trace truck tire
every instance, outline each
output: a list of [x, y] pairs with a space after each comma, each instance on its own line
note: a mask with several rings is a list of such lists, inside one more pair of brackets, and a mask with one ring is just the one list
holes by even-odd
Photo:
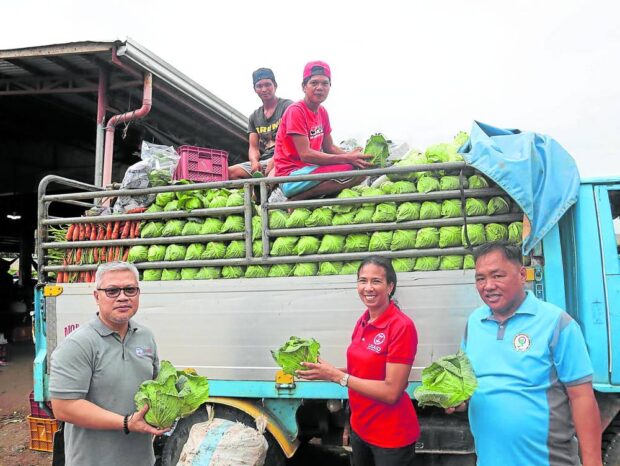
[[[176, 466], [183, 448], [188, 438], [190, 430], [194, 424], [209, 421], [209, 413], [204, 409], [200, 409], [186, 418], [180, 420], [169, 438], [163, 446], [161, 466]], [[215, 417], [232, 421], [240, 422], [255, 429], [255, 422], [253, 418], [246, 413], [231, 407], [223, 405], [213, 404]], [[286, 459], [278, 443], [269, 432], [265, 432], [264, 435], [268, 444], [268, 449], [265, 461], [264, 466], [285, 466]]]
[[603, 435], [603, 462], [604, 466], [620, 466], [620, 417], [617, 417], [608, 427]]

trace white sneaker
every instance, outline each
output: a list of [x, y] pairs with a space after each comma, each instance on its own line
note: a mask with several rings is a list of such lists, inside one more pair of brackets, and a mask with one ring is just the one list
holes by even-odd
[[280, 187], [276, 187], [271, 193], [268, 199], [268, 203], [273, 203], [286, 202], [288, 199], [283, 193]]

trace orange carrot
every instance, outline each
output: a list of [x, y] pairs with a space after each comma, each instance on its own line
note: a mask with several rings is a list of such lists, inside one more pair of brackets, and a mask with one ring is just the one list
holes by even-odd
[[130, 221], [126, 221], [123, 227], [121, 235], [121, 239], [125, 239], [128, 238], [131, 226], [132, 226], [132, 222]]
[[78, 241], [79, 239], [79, 224], [74, 224], [73, 223], [74, 227], [72, 238], [73, 241]]
[[80, 248], [79, 247], [76, 251], [76, 259], [75, 257], [76, 264], [81, 264], [82, 254], [82, 249]]
[[79, 231], [79, 240], [81, 241], [85, 240], [85, 225], [80, 223], [79, 225], [78, 223]]
[[86, 240], [90, 239], [90, 235], [91, 225], [90, 223], [86, 223], [84, 226], [85, 232], [85, 238]]
[[67, 231], [66, 236], [66, 241], [72, 241], [73, 239], [73, 233], [75, 228], [75, 224], [70, 224]]
[[107, 262], [112, 262], [114, 259], [114, 247], [109, 247], [108, 250], [107, 258]]
[[139, 238], [140, 236], [140, 232], [142, 224], [142, 222], [140, 221], [136, 221], [136, 223], [134, 231], [134, 236], [135, 238]]
[[113, 222], [109, 222], [107, 225], [107, 227], [105, 237], [106, 240], [111, 239], [112, 235], [113, 227]]
[[120, 221], [116, 221], [114, 224], [114, 227], [112, 233], [111, 239], [118, 239], [120, 227]]
[[91, 241], [95, 241], [97, 239], [97, 235], [98, 225], [96, 224], [92, 224], [92, 226], [90, 234], [90, 239]]
[[126, 262], [128, 258], [129, 250], [129, 248], [125, 248], [122, 258], [122, 261]]
[[98, 223], [98, 234], [96, 239], [99, 241], [104, 239], [105, 237], [105, 229], [104, 225], [100, 223], [99, 225]]

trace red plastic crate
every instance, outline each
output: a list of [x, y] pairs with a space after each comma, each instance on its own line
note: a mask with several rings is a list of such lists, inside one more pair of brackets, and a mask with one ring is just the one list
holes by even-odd
[[37, 418], [32, 416], [27, 416], [30, 427], [30, 449], [40, 451], [53, 452], [53, 440], [55, 432], [58, 431], [59, 425], [56, 419]]
[[223, 181], [228, 180], [228, 154], [226, 151], [192, 146], [181, 146], [177, 150], [180, 156], [177, 168], [174, 175], [174, 180], [185, 179], [196, 182], [202, 182]]
[[[31, 412], [32, 417], [39, 418], [50, 418], [49, 414], [45, 410], [39, 406], [39, 402], [34, 401], [34, 394], [32, 391], [29, 396]], [[51, 413], [51, 407], [50, 403], [46, 403]]]

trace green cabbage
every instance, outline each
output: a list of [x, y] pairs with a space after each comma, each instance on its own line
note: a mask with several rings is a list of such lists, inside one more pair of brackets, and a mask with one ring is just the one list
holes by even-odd
[[226, 245], [222, 242], [208, 242], [201, 256], [201, 260], [210, 260], [221, 259], [225, 257], [226, 251]]
[[275, 264], [271, 266], [268, 275], [270, 277], [287, 277], [292, 275], [293, 269], [293, 264]]
[[469, 254], [468, 254], [464, 256], [463, 267], [463, 269], [475, 269], [475, 263], [473, 255]]
[[519, 222], [514, 222], [509, 225], [508, 230], [509, 235], [508, 236], [508, 241], [512, 244], [517, 245], [521, 245], [523, 238], [522, 239], [523, 233], [523, 223], [518, 221]]
[[405, 202], [400, 204], [397, 210], [396, 219], [397, 222], [414, 221], [419, 220], [420, 216], [421, 204], [417, 202]]
[[163, 281], [167, 281], [180, 280], [181, 278], [180, 269], [163, 269], [161, 279]]
[[376, 207], [373, 215], [370, 220], [374, 223], [381, 223], [394, 222], [396, 219], [397, 208], [395, 203], [379, 203]]
[[454, 218], [462, 216], [462, 205], [460, 200], [454, 199], [447, 199], [442, 202], [441, 207], [441, 217], [446, 218]]
[[131, 263], [137, 263], [144, 262], [148, 261], [148, 246], [140, 245], [135, 246], [131, 247], [128, 254], [127, 261]]
[[235, 193], [231, 193], [226, 202], [226, 207], [234, 207], [241, 206], [244, 204], [244, 200], [242, 195], [237, 192], [233, 192]]
[[251, 265], [246, 268], [245, 275], [246, 278], [264, 278], [268, 276], [269, 272], [269, 265]]
[[149, 262], [159, 261], [163, 261], [166, 253], [166, 245], [151, 245], [148, 249], [147, 258]]
[[174, 192], [165, 192], [163, 193], [158, 193], [156, 196], [155, 204], [160, 207], [164, 208], [168, 203], [174, 200], [175, 200], [176, 196]]
[[472, 396], [477, 386], [477, 381], [471, 364], [465, 353], [460, 351], [456, 354], [443, 357], [437, 360], [422, 371], [422, 383], [414, 391], [414, 396], [421, 407], [432, 406], [443, 408], [449, 408], [458, 406]]
[[431, 176], [423, 176], [418, 180], [417, 187], [418, 192], [422, 193], [426, 193], [439, 190], [439, 181], [435, 178]]
[[203, 280], [216, 279], [220, 278], [221, 274], [221, 267], [202, 267], [197, 274], [195, 278], [199, 280]]
[[396, 272], [410, 272], [414, 270], [416, 259], [414, 258], [393, 258], [392, 263], [393, 267]]
[[190, 211], [195, 209], [199, 209], [203, 208], [203, 203], [199, 195], [188, 195], [186, 192], [186, 195], [181, 197], [177, 202], [177, 210], [183, 210]]
[[291, 336], [281, 347], [271, 353], [275, 361], [282, 369], [285, 374], [296, 375], [296, 371], [306, 369], [300, 362], [309, 362], [314, 363], [318, 362], [320, 346], [319, 342], [312, 338], [307, 339]]
[[332, 223], [333, 215], [333, 211], [328, 207], [321, 207], [314, 210], [311, 214], [305, 221], [305, 227], [313, 227], [330, 226]]
[[299, 263], [294, 266], [293, 272], [293, 276], [300, 277], [311, 276], [315, 276], [318, 271], [318, 267], [316, 263]]
[[179, 371], [168, 361], [163, 360], [161, 364], [158, 376], [155, 380], [147, 380], [141, 384], [134, 398], [136, 410], [141, 410], [146, 403], [149, 407], [144, 420], [151, 425], [160, 429], [165, 429], [171, 427], [177, 418], [189, 416], [207, 401], [209, 393], [208, 381], [205, 377], [194, 374], [189, 371]]
[[312, 236], [301, 236], [298, 241], [296, 247], [298, 255], [307, 255], [316, 254], [319, 249], [321, 242], [319, 238]]
[[375, 210], [375, 205], [366, 205], [357, 209], [356, 214], [354, 220], [354, 224], [360, 224], [371, 223]]
[[201, 235], [216, 234], [220, 233], [223, 226], [223, 221], [217, 218], [206, 218], [201, 228], [200, 233]]
[[440, 235], [438, 229], [434, 227], [426, 227], [418, 230], [416, 237], [415, 248], [418, 249], [436, 248], [439, 244]]
[[184, 226], [180, 235], [184, 236], [199, 235], [201, 232], [203, 223], [200, 220], [190, 219]]
[[161, 212], [163, 211], [163, 207], [160, 206], [155, 203], [154, 203], [144, 212], [147, 213], [154, 213]]
[[439, 269], [440, 262], [440, 258], [436, 256], [422, 256], [416, 258], [414, 269], [416, 271], [434, 271]]
[[487, 206], [487, 215], [491, 216], [494, 215], [498, 215], [505, 214], [509, 213], [510, 209], [510, 205], [503, 197], [497, 196], [489, 199]]
[[253, 257], [262, 257], [263, 251], [263, 245], [262, 240], [254, 240], [252, 244], [252, 253]]
[[456, 150], [460, 149], [463, 145], [467, 143], [469, 137], [468, 133], [461, 131], [460, 130], [454, 138], [452, 144]]
[[368, 251], [389, 251], [391, 246], [393, 234], [392, 230], [383, 232], [380, 231], [372, 233], [369, 244]]
[[289, 256], [294, 254], [294, 250], [299, 237], [291, 236], [286, 237], [277, 237], [274, 242], [271, 248], [270, 255], [273, 256]]
[[488, 188], [489, 186], [488, 181], [481, 175], [473, 175], [468, 178], [468, 183], [469, 189], [479, 189]]
[[462, 228], [459, 226], [447, 226], [439, 228], [439, 247], [442, 248], [461, 246], [461, 232]]
[[226, 219], [221, 229], [221, 233], [235, 233], [244, 232], [245, 226], [244, 217], [240, 215], [229, 215]]
[[385, 181], [379, 185], [379, 189], [385, 194], [390, 195], [390, 194], [394, 194], [393, 190], [394, 188], [394, 182], [387, 180]]
[[163, 229], [161, 236], [166, 237], [181, 236], [184, 226], [186, 222], [183, 220], [176, 219], [172, 219], [167, 221]]
[[318, 275], [324, 276], [329, 275], [338, 275], [342, 268], [342, 262], [321, 262], [319, 265], [319, 270]]
[[441, 217], [441, 204], [437, 202], [431, 201], [426, 201], [422, 203], [420, 211], [420, 220], [424, 220], [437, 219]]
[[416, 240], [417, 232], [416, 230], [395, 230], [393, 233], [392, 240], [390, 248], [393, 251], [403, 250], [410, 249], [414, 249]]
[[466, 201], [466, 212], [467, 216], [481, 216], [486, 215], [487, 210], [487, 206], [485, 201], [480, 199], [474, 198], [467, 198]]
[[199, 243], [193, 243], [188, 246], [187, 249], [186, 253], [185, 258], [186, 261], [193, 260], [200, 260], [201, 256], [204, 251], [205, 247], [203, 244]]
[[252, 227], [252, 239], [255, 240], [261, 239], [262, 235], [262, 220], [260, 216], [253, 216], [251, 225]]
[[414, 193], [417, 191], [415, 183], [409, 181], [401, 180], [393, 183], [391, 187], [391, 194], [399, 194]]
[[180, 261], [184, 260], [187, 252], [187, 248], [183, 245], [171, 244], [167, 246], [165, 254], [164, 261]]
[[269, 229], [282, 229], [286, 227], [286, 222], [288, 218], [288, 214], [282, 210], [270, 210], [269, 213]]
[[458, 270], [462, 269], [463, 265], [463, 260], [464, 262], [463, 256], [457, 255], [447, 255], [441, 257], [440, 261], [439, 270]]
[[[394, 167], [408, 167], [427, 164], [429, 163], [425, 156], [414, 149], [413, 149], [408, 153], [400, 160], [394, 164]], [[388, 176], [391, 180], [395, 181], [401, 179], [417, 180], [429, 172], [411, 172], [413, 173], [401, 174], [393, 174]]]
[[147, 222], [142, 228], [140, 232], [141, 238], [152, 238], [161, 237], [165, 225], [161, 222]]
[[370, 238], [368, 234], [364, 233], [356, 233], [347, 235], [346, 240], [345, 238], [344, 252], [348, 253], [359, 252], [364, 252], [368, 251], [369, 244]]
[[361, 261], [350, 261], [344, 263], [340, 272], [340, 275], [356, 275], [361, 264]]
[[505, 225], [494, 223], [490, 223], [485, 226], [485, 232], [486, 238], [488, 242], [503, 241], [507, 241], [509, 236], [507, 227]]
[[[381, 189], [372, 187], [363, 187], [361, 190], [361, 197], [371, 197], [380, 196], [384, 195], [384, 193]], [[364, 206], [373, 205], [372, 203], [365, 203]]]
[[165, 212], [182, 210], [179, 208], [178, 201], [179, 200], [173, 200], [166, 204], [166, 205], [163, 210]]
[[209, 208], [225, 208], [227, 204], [227, 196], [217, 195], [213, 197], [209, 203]]
[[318, 251], [319, 254], [326, 254], [339, 253], [344, 250], [345, 242], [346, 237], [343, 235], [328, 234], [324, 235], [319, 248]]
[[145, 281], [157, 281], [161, 280], [162, 273], [162, 269], [146, 269], [148, 270], [144, 270], [142, 279]]
[[459, 190], [460, 188], [459, 176], [442, 176], [439, 181], [439, 191], [455, 190]]
[[306, 220], [310, 217], [311, 213], [310, 209], [302, 208], [298, 208], [293, 210], [293, 212], [289, 214], [288, 218], [285, 223], [285, 228], [304, 228]]
[[462, 228], [462, 245], [467, 248], [466, 233], [469, 238], [470, 242], [472, 246], [476, 246], [484, 244], [486, 242], [486, 238], [484, 225], [480, 224], [468, 224], [466, 229], [464, 224]]
[[369, 154], [373, 156], [367, 160], [373, 165], [384, 167], [387, 162], [387, 158], [389, 157], [388, 142], [382, 134], [378, 133], [371, 136], [368, 140], [364, 149], [364, 154]]
[[[348, 213], [356, 209], [356, 205], [335, 205], [331, 207], [333, 211], [338, 214], [343, 214]], [[336, 197], [340, 199], [345, 198], [355, 198], [360, 196], [359, 193], [351, 189], [346, 188], [341, 191]]]
[[241, 266], [223, 266], [222, 269], [221, 274], [222, 278], [227, 279], [233, 279], [240, 278], [244, 276], [244, 268]]
[[182, 268], [181, 271], [181, 280], [195, 280], [199, 271], [199, 268]]
[[444, 143], [440, 143], [428, 147], [425, 152], [425, 156], [430, 163], [447, 163], [450, 159], [450, 151], [451, 149], [449, 145]]
[[345, 213], [339, 213], [335, 214], [332, 220], [332, 225], [335, 226], [346, 225], [353, 224], [356, 216], [356, 211], [352, 210], [351, 212]]
[[242, 240], [235, 240], [230, 242], [226, 248], [226, 251], [224, 257], [226, 259], [242, 258], [245, 257], [245, 242]]

